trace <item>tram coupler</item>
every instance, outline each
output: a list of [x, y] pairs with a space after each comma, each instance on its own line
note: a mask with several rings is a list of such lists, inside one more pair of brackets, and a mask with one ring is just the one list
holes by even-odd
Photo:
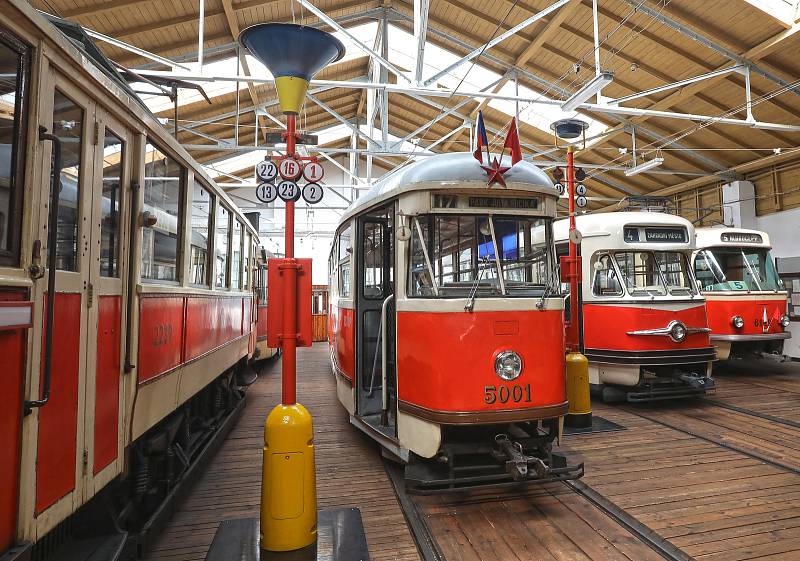
[[711, 377], [692, 373], [680, 372], [679, 377], [680, 380], [689, 386], [696, 389], [705, 389], [703, 390], [713, 389], [715, 385], [714, 381]]
[[500, 434], [495, 437], [495, 447], [492, 451], [492, 456], [499, 461], [504, 462], [506, 471], [516, 483], [528, 479], [529, 468], [532, 467], [538, 479], [544, 479], [550, 475], [550, 468], [538, 457], [524, 455], [521, 443], [510, 440], [506, 434]]

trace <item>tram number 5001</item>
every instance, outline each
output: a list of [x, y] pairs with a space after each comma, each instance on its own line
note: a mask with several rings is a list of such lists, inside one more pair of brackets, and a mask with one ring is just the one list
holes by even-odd
[[484, 386], [484, 402], [489, 405], [496, 403], [496, 402], [505, 403], [511, 402], [516, 403], [526, 402], [527, 403], [531, 402], [531, 389], [530, 384], [520, 385], [514, 384], [510, 386]]

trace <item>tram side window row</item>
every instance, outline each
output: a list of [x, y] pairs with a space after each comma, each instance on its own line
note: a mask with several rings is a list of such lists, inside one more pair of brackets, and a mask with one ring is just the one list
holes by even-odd
[[341, 232], [338, 239], [338, 276], [339, 282], [338, 288], [340, 297], [350, 297], [352, 293], [351, 272], [350, 267], [352, 251], [352, 226], [349, 226]]
[[[252, 237], [230, 209], [226, 208], [207, 186], [195, 179], [187, 190], [188, 170], [156, 145], [148, 143], [146, 148], [145, 165], [144, 210], [152, 219], [143, 229], [142, 242], [142, 279], [154, 282], [176, 283], [181, 282], [184, 236], [188, 236], [188, 284], [200, 287], [211, 287], [211, 243], [213, 238], [215, 272], [214, 287], [237, 290], [248, 287]], [[190, 210], [186, 221], [184, 208], [187, 203]]]

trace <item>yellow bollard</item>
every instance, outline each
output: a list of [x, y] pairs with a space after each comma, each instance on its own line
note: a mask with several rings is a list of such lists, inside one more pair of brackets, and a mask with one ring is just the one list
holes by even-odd
[[577, 428], [592, 427], [592, 416], [588, 369], [588, 360], [582, 353], [576, 352], [566, 354], [566, 385], [569, 408], [565, 421], [566, 426]]
[[271, 411], [265, 423], [263, 456], [260, 527], [262, 549], [275, 552], [296, 550], [313, 544], [317, 537], [316, 487], [312, 416], [301, 404], [285, 405], [279, 404]]

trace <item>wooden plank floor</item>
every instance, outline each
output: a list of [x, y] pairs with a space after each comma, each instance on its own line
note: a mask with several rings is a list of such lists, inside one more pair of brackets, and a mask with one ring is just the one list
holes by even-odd
[[[700, 399], [686, 402], [616, 406], [593, 404], [594, 413], [629, 427], [626, 432], [566, 437], [565, 445], [586, 462], [586, 475], [583, 481], [661, 536], [696, 559], [706, 561], [789, 561], [800, 559], [800, 429], [709, 404]], [[787, 419], [800, 409], [800, 365], [782, 367], [776, 374], [765, 361], [756, 372], [726, 376], [725, 370], [716, 375], [718, 394], [710, 400]], [[776, 466], [744, 454], [749, 450], [781, 465]]]
[[[345, 411], [337, 401], [334, 378], [331, 374], [327, 342], [298, 351], [298, 400], [309, 409], [314, 419], [317, 472], [318, 508], [355, 506], [361, 509], [371, 557], [375, 561], [416, 561], [419, 556], [376, 446], [349, 424]], [[268, 412], [280, 400], [280, 362], [274, 361], [263, 366], [259, 379], [248, 391], [248, 403], [243, 416], [189, 496], [179, 507], [147, 558], [148, 561], [188, 561], [203, 560], [220, 520], [258, 516], [260, 493], [263, 423]]]

